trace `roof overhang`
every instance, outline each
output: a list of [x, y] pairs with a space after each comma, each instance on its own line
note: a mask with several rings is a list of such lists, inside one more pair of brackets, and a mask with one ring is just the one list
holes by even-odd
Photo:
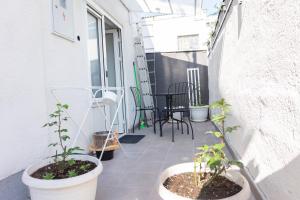
[[165, 15], [170, 14], [184, 16], [188, 16], [197, 15], [202, 13], [202, 0], [119, 0], [122, 1], [131, 12], [141, 13], [145, 13], [146, 16], [149, 16], [149, 14], [160, 15]]

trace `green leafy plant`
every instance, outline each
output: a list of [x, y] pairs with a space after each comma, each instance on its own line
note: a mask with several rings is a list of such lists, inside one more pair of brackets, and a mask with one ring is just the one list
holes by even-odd
[[89, 166], [90, 168], [90, 164], [84, 164], [86, 165], [81, 165], [80, 168], [80, 170], [85, 171], [88, 169]]
[[68, 172], [68, 177], [73, 177], [78, 176], [78, 174], [75, 170], [71, 170], [69, 171]]
[[53, 127], [54, 129], [54, 134], [55, 132], [58, 136], [58, 142], [52, 143], [47, 146], [51, 147], [55, 147], [54, 148], [58, 146], [60, 150], [59, 149], [60, 153], [56, 150], [56, 154], [52, 157], [54, 157], [54, 162], [58, 165], [59, 165], [61, 170], [64, 170], [69, 164], [69, 166], [75, 164], [75, 162], [73, 159], [67, 160], [70, 155], [74, 154], [79, 151], [80, 151], [84, 150], [79, 147], [68, 147], [66, 143], [70, 138], [68, 135], [68, 129], [64, 128], [63, 127], [63, 122], [65, 122], [69, 119], [65, 115], [66, 110], [70, 107], [66, 104], [63, 104], [60, 103], [56, 104], [56, 110], [48, 116], [53, 120], [43, 125], [45, 126], [42, 127]]
[[54, 174], [52, 173], [46, 172], [44, 176], [43, 174], [43, 179], [47, 180], [51, 180], [55, 178]]
[[69, 166], [74, 166], [72, 165], [76, 164], [76, 161], [73, 159], [71, 159], [67, 161]]
[[195, 155], [194, 162], [194, 174], [195, 184], [199, 185], [204, 178], [204, 173], [207, 174], [206, 170], [208, 167], [210, 174], [208, 181], [204, 184], [207, 185], [213, 181], [217, 177], [225, 172], [229, 168], [233, 165], [235, 165], [241, 168], [244, 166], [241, 162], [235, 160], [231, 160], [225, 155], [224, 149], [226, 145], [225, 140], [225, 134], [234, 132], [239, 126], [226, 127], [225, 124], [226, 117], [227, 117], [230, 110], [230, 105], [223, 99], [215, 102], [210, 105], [210, 108], [217, 113], [213, 115], [211, 120], [218, 126], [220, 127], [220, 131], [210, 131], [208, 132], [222, 141], [216, 144], [210, 145], [205, 145], [198, 148], [199, 152]]
[[225, 142], [225, 135], [229, 133], [231, 133], [235, 131], [240, 127], [238, 126], [225, 127], [225, 120], [228, 115], [228, 114], [230, 111], [230, 104], [226, 103], [225, 99], [221, 99], [221, 100], [215, 102], [210, 105], [210, 107], [213, 111], [217, 111], [217, 113], [212, 116], [211, 121], [213, 121], [220, 129], [220, 131], [211, 131], [207, 132], [219, 138], [220, 138], [223, 143]]

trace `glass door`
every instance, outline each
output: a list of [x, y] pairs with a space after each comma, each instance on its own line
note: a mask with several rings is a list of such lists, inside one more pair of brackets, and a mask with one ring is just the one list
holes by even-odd
[[[91, 77], [91, 85], [94, 87], [104, 86], [113, 87], [124, 87], [124, 77], [122, 61], [121, 29], [105, 17], [100, 15], [94, 10], [88, 6], [88, 11], [87, 16], [88, 20], [88, 49]], [[94, 126], [96, 131], [108, 130], [115, 114], [117, 105], [105, 106], [104, 112], [107, 118], [106, 122], [104, 122], [102, 112], [95, 108], [94, 111]], [[113, 130], [118, 130], [119, 133], [125, 133], [127, 129], [126, 122], [126, 109], [125, 100], [123, 99], [121, 107], [118, 111], [116, 121], [115, 119]], [[98, 92], [95, 98], [101, 98], [102, 93]], [[122, 92], [116, 91], [119, 98]], [[98, 90], [97, 89], [93, 89], [94, 93]]]
[[[88, 50], [90, 66], [91, 74], [91, 84], [93, 87], [97, 87], [102, 86], [104, 85], [103, 60], [103, 52], [102, 31], [102, 18], [96, 14], [89, 11], [87, 16], [88, 18]], [[95, 97], [100, 97], [102, 93], [98, 92]], [[96, 89], [93, 91], [96, 92]]]
[[[119, 48], [120, 48], [119, 43], [119, 37], [118, 30], [116, 29], [105, 30], [106, 51], [107, 65], [107, 82], [109, 87], [122, 87], [123, 85], [123, 81], [122, 83], [123, 78], [122, 73], [121, 56]], [[124, 127], [125, 120], [124, 119], [124, 106], [122, 103], [122, 107], [119, 109], [117, 118], [114, 124], [114, 130], [118, 129], [119, 133], [123, 133], [125, 132]], [[111, 121], [116, 110], [116, 106], [112, 107], [110, 111], [111, 115]], [[118, 97], [122, 94], [119, 90], [117, 93]]]
[[[105, 75], [104, 59], [103, 30], [103, 20], [102, 16], [98, 14], [91, 9], [88, 9], [87, 17], [88, 27], [88, 39], [87, 43], [88, 49], [88, 56], [90, 65], [91, 81], [91, 87], [100, 87], [105, 86], [105, 79], [104, 75]], [[92, 110], [93, 116], [93, 126], [94, 132], [103, 131], [107, 131], [109, 128], [109, 115], [107, 118], [108, 120], [104, 120], [103, 112], [102, 109], [104, 109], [104, 113], [107, 113], [109, 109], [108, 107], [103, 108], [103, 107], [100, 108], [95, 106]], [[96, 98], [100, 98], [102, 96], [102, 92], [97, 89], [93, 89], [94, 94]], [[97, 101], [97, 99], [94, 100]]]

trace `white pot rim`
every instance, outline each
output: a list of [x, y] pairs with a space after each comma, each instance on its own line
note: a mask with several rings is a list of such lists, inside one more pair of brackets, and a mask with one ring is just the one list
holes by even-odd
[[208, 108], [210, 106], [208, 105], [204, 105], [200, 106], [190, 106], [191, 109], [196, 109], [199, 108], [197, 109], [204, 108]]
[[46, 159], [42, 161], [37, 164], [34, 164], [25, 169], [22, 176], [22, 180], [24, 184], [28, 186], [33, 188], [46, 189], [55, 189], [71, 187], [75, 185], [78, 185], [89, 181], [93, 179], [98, 176], [102, 172], [103, 168], [101, 161], [100, 162], [97, 158], [87, 155], [74, 155], [69, 157], [76, 159], [77, 160], [90, 161], [96, 164], [97, 166], [96, 168], [91, 171], [81, 175], [74, 177], [64, 179], [50, 180], [38, 179], [31, 176], [30, 175], [38, 169], [49, 164], [53, 162], [53, 159], [51, 158]]
[[[177, 174], [180, 174], [186, 172], [193, 172], [194, 164], [193, 162], [186, 162], [188, 163], [183, 163], [171, 166], [171, 167], [165, 169], [161, 174], [159, 178], [159, 182], [158, 191], [159, 195], [164, 199], [181, 200], [191, 200], [190, 198], [184, 197], [176, 194], [172, 192], [165, 188], [163, 184], [167, 178]], [[239, 168], [234, 167], [226, 171], [226, 177], [242, 187], [242, 190], [236, 194], [232, 196], [220, 199], [218, 200], [229, 200], [246, 199], [248, 199], [244, 197], [248, 196], [251, 192], [249, 184], [245, 177], [241, 174]], [[238, 181], [234, 181], [233, 179], [236, 179], [237, 177]]]

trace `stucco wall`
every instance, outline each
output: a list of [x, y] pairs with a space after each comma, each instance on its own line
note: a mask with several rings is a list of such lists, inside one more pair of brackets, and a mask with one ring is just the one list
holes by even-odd
[[227, 124], [238, 124], [242, 128], [236, 133], [228, 136], [228, 141], [236, 153], [243, 161], [248, 171], [266, 199], [277, 200], [287, 199], [292, 200], [300, 199], [300, 191], [298, 187], [300, 182], [299, 176], [300, 168], [300, 135], [299, 131], [300, 125], [300, 58], [299, 54], [300, 50], [300, 15], [299, 11], [300, 1], [296, 0], [263, 0], [259, 1], [243, 0], [242, 5], [237, 5], [237, 0], [234, 0], [233, 6], [229, 12], [228, 17], [213, 49], [209, 57], [209, 86], [211, 102], [223, 96], [232, 106], [232, 113]]
[[[87, 87], [91, 86], [87, 49], [87, 33], [86, 0], [74, 0], [75, 37], [80, 36], [80, 41], [76, 40], [72, 42], [53, 35], [51, 27], [51, 1], [42, 1], [30, 0], [24, 1], [6, 1], [0, 8], [0, 25], [1, 29], [0, 46], [0, 117], [1, 124], [0, 141], [0, 150], [2, 154], [0, 161], [0, 180], [21, 170], [33, 163], [47, 156], [49, 152], [47, 146], [51, 139], [48, 130], [40, 128], [46, 121], [49, 112], [53, 110], [54, 100], [49, 91], [49, 87], [69, 86], [80, 87]], [[99, 0], [95, 2], [111, 17], [122, 26], [124, 54], [123, 59], [124, 65], [125, 87], [127, 88], [134, 83], [132, 65], [134, 58], [132, 31], [129, 20], [128, 11], [118, 0], [107, 1]], [[88, 100], [86, 94], [75, 92], [68, 92], [63, 94], [62, 101], [71, 105], [71, 116], [78, 122], [82, 119]], [[133, 106], [129, 91], [127, 93], [128, 125], [132, 120]], [[76, 126], [71, 122], [70, 129], [71, 135], [75, 133]], [[88, 139], [81, 137], [79, 144], [87, 145]], [[87, 133], [91, 128], [90, 121], [84, 126]]]

